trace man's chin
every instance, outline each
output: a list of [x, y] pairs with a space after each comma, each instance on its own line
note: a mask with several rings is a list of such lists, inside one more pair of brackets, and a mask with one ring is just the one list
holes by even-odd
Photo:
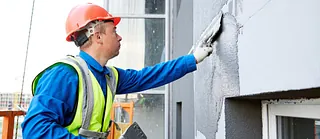
[[119, 52], [118, 52], [114, 55], [113, 56], [111, 59], [119, 55]]

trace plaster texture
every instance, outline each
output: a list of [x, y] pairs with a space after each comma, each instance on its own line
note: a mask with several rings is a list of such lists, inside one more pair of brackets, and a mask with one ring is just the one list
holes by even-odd
[[[225, 14], [223, 20], [223, 31], [218, 41], [218, 46], [211, 56], [198, 65], [198, 69], [193, 75], [194, 122], [194, 128], [195, 138], [201, 138], [211, 139], [236, 138], [238, 133], [242, 133], [240, 137], [247, 138], [252, 137], [257, 138], [261, 138], [261, 111], [258, 101], [250, 102], [247, 99], [267, 99], [290, 98], [299, 98], [309, 96], [318, 97], [314, 91], [309, 91], [302, 94], [292, 90], [308, 90], [308, 88], [316, 88], [320, 86], [320, 65], [319, 61], [320, 49], [319, 45], [320, 19], [318, 17], [320, 1], [316, 0], [308, 0], [304, 1], [294, 0], [219, 0], [194, 0], [191, 8], [189, 1], [183, 0], [179, 1], [179, 5], [177, 17], [179, 21], [174, 31], [178, 31], [181, 36], [174, 36], [180, 38], [190, 37], [188, 32], [181, 28], [187, 25], [190, 27], [189, 21], [193, 21], [192, 42], [194, 44], [213, 18], [222, 10]], [[175, 83], [174, 91], [184, 91], [189, 92], [191, 82], [189, 82], [190, 76], [187, 76], [185, 81], [179, 81]], [[180, 47], [173, 50], [174, 55], [184, 53], [190, 49]], [[256, 129], [252, 135], [243, 133], [248, 131], [244, 130], [236, 130], [242, 126], [247, 127], [250, 129]], [[189, 44], [191, 40], [185, 39], [177, 40], [176, 44]], [[247, 124], [240, 121], [245, 118], [252, 116], [251, 120]], [[190, 96], [181, 98], [176, 94], [172, 97], [178, 100], [184, 100]], [[226, 97], [231, 98], [235, 97], [245, 99], [240, 101], [234, 99], [226, 101]], [[180, 10], [184, 9], [188, 6], [187, 15]], [[190, 17], [190, 8], [193, 14], [192, 19], [185, 17]], [[182, 86], [188, 86], [188, 89], [177, 88]], [[253, 109], [242, 109], [242, 105]]]
[[[224, 13], [222, 21], [222, 33], [218, 40], [218, 45], [216, 49], [211, 56], [204, 61], [198, 65], [198, 70], [194, 73], [195, 95], [195, 121], [196, 129], [203, 133], [206, 138], [212, 139], [216, 138], [216, 132], [218, 132], [218, 124], [220, 119], [224, 112], [222, 107], [226, 96], [232, 96], [240, 94], [238, 70], [239, 68], [238, 64], [237, 49], [238, 28], [236, 20], [234, 16], [229, 13]], [[225, 132], [223, 127], [219, 129], [222, 135]]]

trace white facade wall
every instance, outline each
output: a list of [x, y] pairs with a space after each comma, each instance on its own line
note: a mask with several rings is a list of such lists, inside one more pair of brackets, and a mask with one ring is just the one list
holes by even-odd
[[320, 38], [319, 34], [320, 30], [320, 19], [319, 15], [320, 11], [319, 7], [320, 1], [316, 0], [307, 0], [303, 1], [297, 0], [278, 0], [274, 1], [270, 0], [243, 0], [241, 5], [243, 12], [238, 14], [238, 18], [242, 26], [238, 41], [239, 53], [239, 68], [241, 95], [251, 94], [263, 92], [287, 90], [307, 88], [320, 87], [320, 46]]

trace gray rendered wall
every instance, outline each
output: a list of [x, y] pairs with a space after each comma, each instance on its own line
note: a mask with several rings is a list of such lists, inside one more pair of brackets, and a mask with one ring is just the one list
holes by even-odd
[[[231, 118], [234, 116], [239, 115], [246, 118], [243, 114], [252, 112], [258, 117], [260, 109], [252, 109], [252, 111], [242, 111], [237, 109], [238, 105], [243, 105], [247, 107], [253, 107], [254, 104], [248, 103], [233, 103], [229, 101], [225, 102], [225, 97], [229, 96], [248, 95], [257, 94], [270, 91], [282, 91], [316, 87], [320, 87], [320, 65], [319, 61], [320, 49], [319, 45], [320, 43], [320, 19], [318, 15], [320, 11], [319, 7], [320, 1], [316, 0], [309, 0], [305, 1], [295, 0], [227, 0], [194, 0], [193, 11], [193, 41], [195, 42], [209, 23], [217, 14], [220, 9], [230, 13], [224, 19], [224, 30], [216, 53], [202, 63], [198, 65], [198, 70], [194, 73], [195, 121], [196, 139], [211, 139], [236, 138], [235, 133], [241, 133], [239, 129], [243, 126], [252, 128], [257, 127], [253, 137], [261, 138], [259, 134], [262, 128], [257, 119], [250, 121], [251, 124], [243, 125], [236, 120], [242, 118]], [[242, 132], [241, 137], [249, 138], [250, 136]]]
[[[262, 139], [262, 117], [261, 102], [260, 100], [256, 100], [234, 99], [226, 99], [225, 104], [225, 132], [226, 130], [225, 137], [226, 139]], [[216, 139], [220, 139], [224, 138], [224, 137], [218, 138]]]
[[193, 39], [195, 43], [202, 32], [223, 7], [225, 5], [229, 7], [228, 11], [224, 14], [222, 26], [223, 31], [218, 41], [218, 45], [216, 51], [208, 58], [198, 65], [198, 69], [194, 75], [195, 88], [194, 92], [195, 110], [195, 125], [196, 139], [220, 139], [225, 138], [226, 131], [225, 130], [225, 121], [230, 121], [231, 123], [235, 123], [236, 119], [226, 119], [230, 116], [225, 117], [224, 105], [225, 105], [224, 101], [225, 97], [238, 95], [240, 94], [238, 69], [239, 69], [237, 52], [238, 53], [237, 41], [238, 39], [238, 25], [235, 17], [231, 14], [233, 5], [226, 5], [227, 1], [225, 0], [216, 0], [212, 1], [208, 0], [194, 0], [194, 22], [193, 28], [194, 30]]
[[[172, 120], [170, 125], [172, 125], [172, 129], [173, 133], [169, 136], [173, 139], [192, 139], [194, 136], [194, 120], [193, 89], [193, 74], [191, 73], [176, 81], [172, 83], [171, 106], [172, 110], [171, 111]], [[173, 14], [172, 19], [173, 25], [172, 52], [172, 58], [176, 58], [183, 55], [186, 55], [190, 49], [192, 45], [193, 29], [192, 31], [193, 23], [192, 4], [192, 0], [173, 0]], [[177, 112], [177, 102], [181, 102], [182, 109], [181, 110], [181, 114], [182, 118], [180, 120], [176, 118], [178, 113]], [[181, 120], [181, 126], [176, 123]]]

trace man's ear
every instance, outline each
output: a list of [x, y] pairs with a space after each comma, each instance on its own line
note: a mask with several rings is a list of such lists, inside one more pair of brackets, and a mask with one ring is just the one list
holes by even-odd
[[100, 33], [95, 33], [93, 36], [95, 42], [99, 44], [102, 44], [103, 42], [102, 37]]

